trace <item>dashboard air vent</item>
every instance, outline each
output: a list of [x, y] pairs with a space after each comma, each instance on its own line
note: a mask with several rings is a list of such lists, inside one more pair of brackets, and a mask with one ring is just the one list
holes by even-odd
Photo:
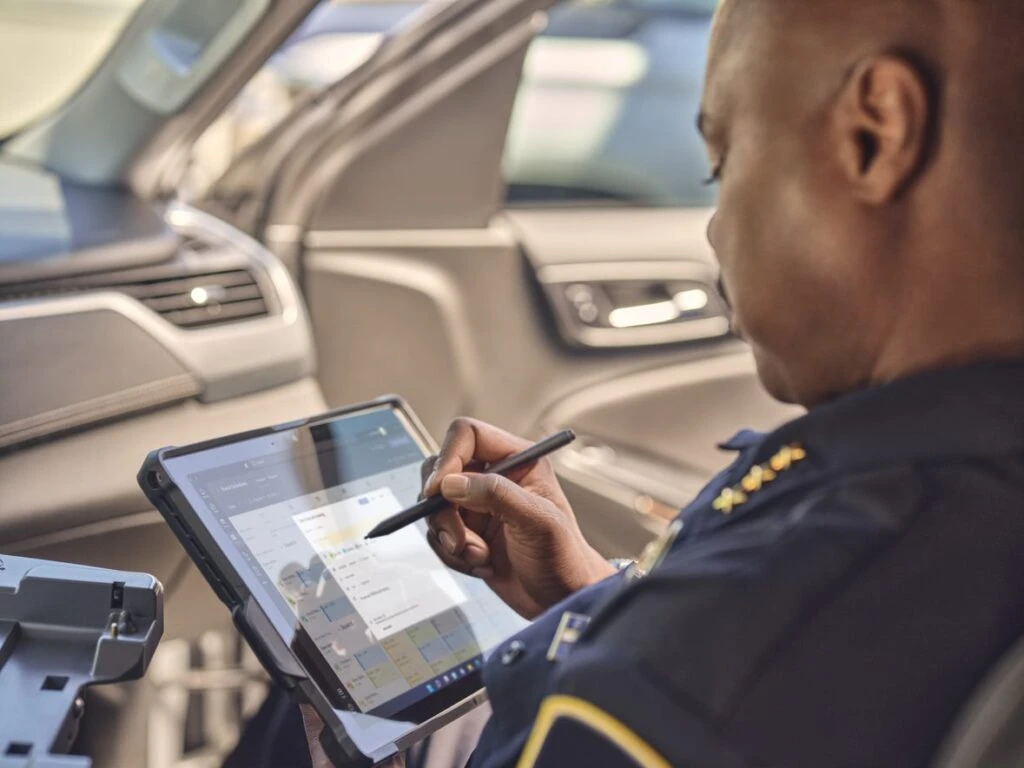
[[118, 289], [128, 294], [179, 327], [192, 328], [268, 315], [264, 297], [253, 275], [245, 269], [238, 269], [165, 280], [156, 280], [118, 286]]
[[118, 291], [134, 298], [178, 327], [190, 329], [267, 316], [269, 312], [267, 302], [255, 275], [244, 266], [202, 267], [176, 262], [159, 266], [59, 279], [0, 285], [0, 301], [26, 300], [106, 290]]

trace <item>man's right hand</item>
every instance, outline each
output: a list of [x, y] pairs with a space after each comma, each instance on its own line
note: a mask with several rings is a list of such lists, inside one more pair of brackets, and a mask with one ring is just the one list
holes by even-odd
[[442, 493], [455, 507], [438, 513], [430, 518], [428, 540], [435, 551], [450, 568], [482, 578], [498, 596], [524, 617], [533, 618], [577, 590], [611, 575], [615, 570], [584, 538], [550, 463], [546, 458], [507, 477], [479, 474], [485, 467], [522, 451], [532, 444], [485, 423], [468, 419], [457, 419], [450, 427], [439, 454], [424, 463], [424, 497]]

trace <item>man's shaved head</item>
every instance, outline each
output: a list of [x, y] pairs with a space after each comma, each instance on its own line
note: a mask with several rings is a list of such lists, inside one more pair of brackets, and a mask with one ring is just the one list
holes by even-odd
[[[770, 46], [784, 53], [787, 65], [782, 73], [794, 77], [795, 90], [810, 108], [827, 106], [827, 98], [836, 95], [857, 62], [884, 52], [904, 57], [916, 67], [932, 93], [936, 129], [947, 116], [956, 124], [969, 123], [973, 145], [992, 135], [1000, 146], [1009, 135], [1020, 139], [1024, 125], [1024, 97], [1020, 93], [1024, 71], [1024, 2], [1011, 0], [723, 0], [712, 49], [715, 58], [726, 49], [728, 35], [760, 49], [762, 57], [771, 57]], [[1007, 169], [1005, 146], [1000, 147], [996, 171]], [[958, 109], [943, 115], [943, 102], [949, 98]]]
[[714, 26], [701, 122], [714, 168], [721, 170], [720, 206], [708, 232], [722, 264], [724, 286], [735, 307], [736, 326], [751, 341], [765, 385], [779, 398], [811, 405], [841, 393], [921, 369], [981, 357], [1024, 353], [1024, 156], [1018, 148], [1024, 133], [1024, 4], [1014, 0], [723, 0]]

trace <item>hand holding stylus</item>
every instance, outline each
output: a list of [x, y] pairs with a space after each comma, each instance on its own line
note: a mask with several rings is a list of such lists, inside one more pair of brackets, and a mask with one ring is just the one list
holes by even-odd
[[531, 443], [488, 424], [470, 419], [458, 419], [451, 425], [438, 456], [424, 463], [424, 497], [441, 495], [453, 505], [430, 517], [428, 540], [441, 559], [453, 569], [482, 578], [509, 606], [530, 619], [574, 592], [615, 572], [612, 566], [586, 542], [549, 461], [545, 457], [505, 476], [495, 473], [485, 474], [480, 471], [531, 447]]
[[[517, 471], [526, 469], [531, 465], [555, 451], [572, 443], [575, 439], [575, 434], [570, 430], [563, 430], [527, 447], [523, 450], [487, 466], [482, 473], [506, 476]], [[365, 539], [373, 539], [389, 535], [405, 527], [439, 512], [451, 504], [442, 494], [438, 494], [424, 498], [416, 504], [382, 521], [366, 534]]]

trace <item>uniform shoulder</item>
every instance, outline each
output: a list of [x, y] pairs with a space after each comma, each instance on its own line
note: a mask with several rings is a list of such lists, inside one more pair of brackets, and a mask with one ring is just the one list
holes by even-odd
[[[596, 614], [584, 644], [645, 667], [685, 698], [702, 703], [711, 712], [724, 712], [750, 673], [776, 645], [887, 544], [897, 539], [907, 523], [930, 497], [919, 473], [895, 469], [825, 480], [743, 510], [721, 526], [694, 538], [680, 537], [663, 562], [647, 576], [631, 582]], [[567, 664], [565, 673], [572, 675], [572, 664]]]

